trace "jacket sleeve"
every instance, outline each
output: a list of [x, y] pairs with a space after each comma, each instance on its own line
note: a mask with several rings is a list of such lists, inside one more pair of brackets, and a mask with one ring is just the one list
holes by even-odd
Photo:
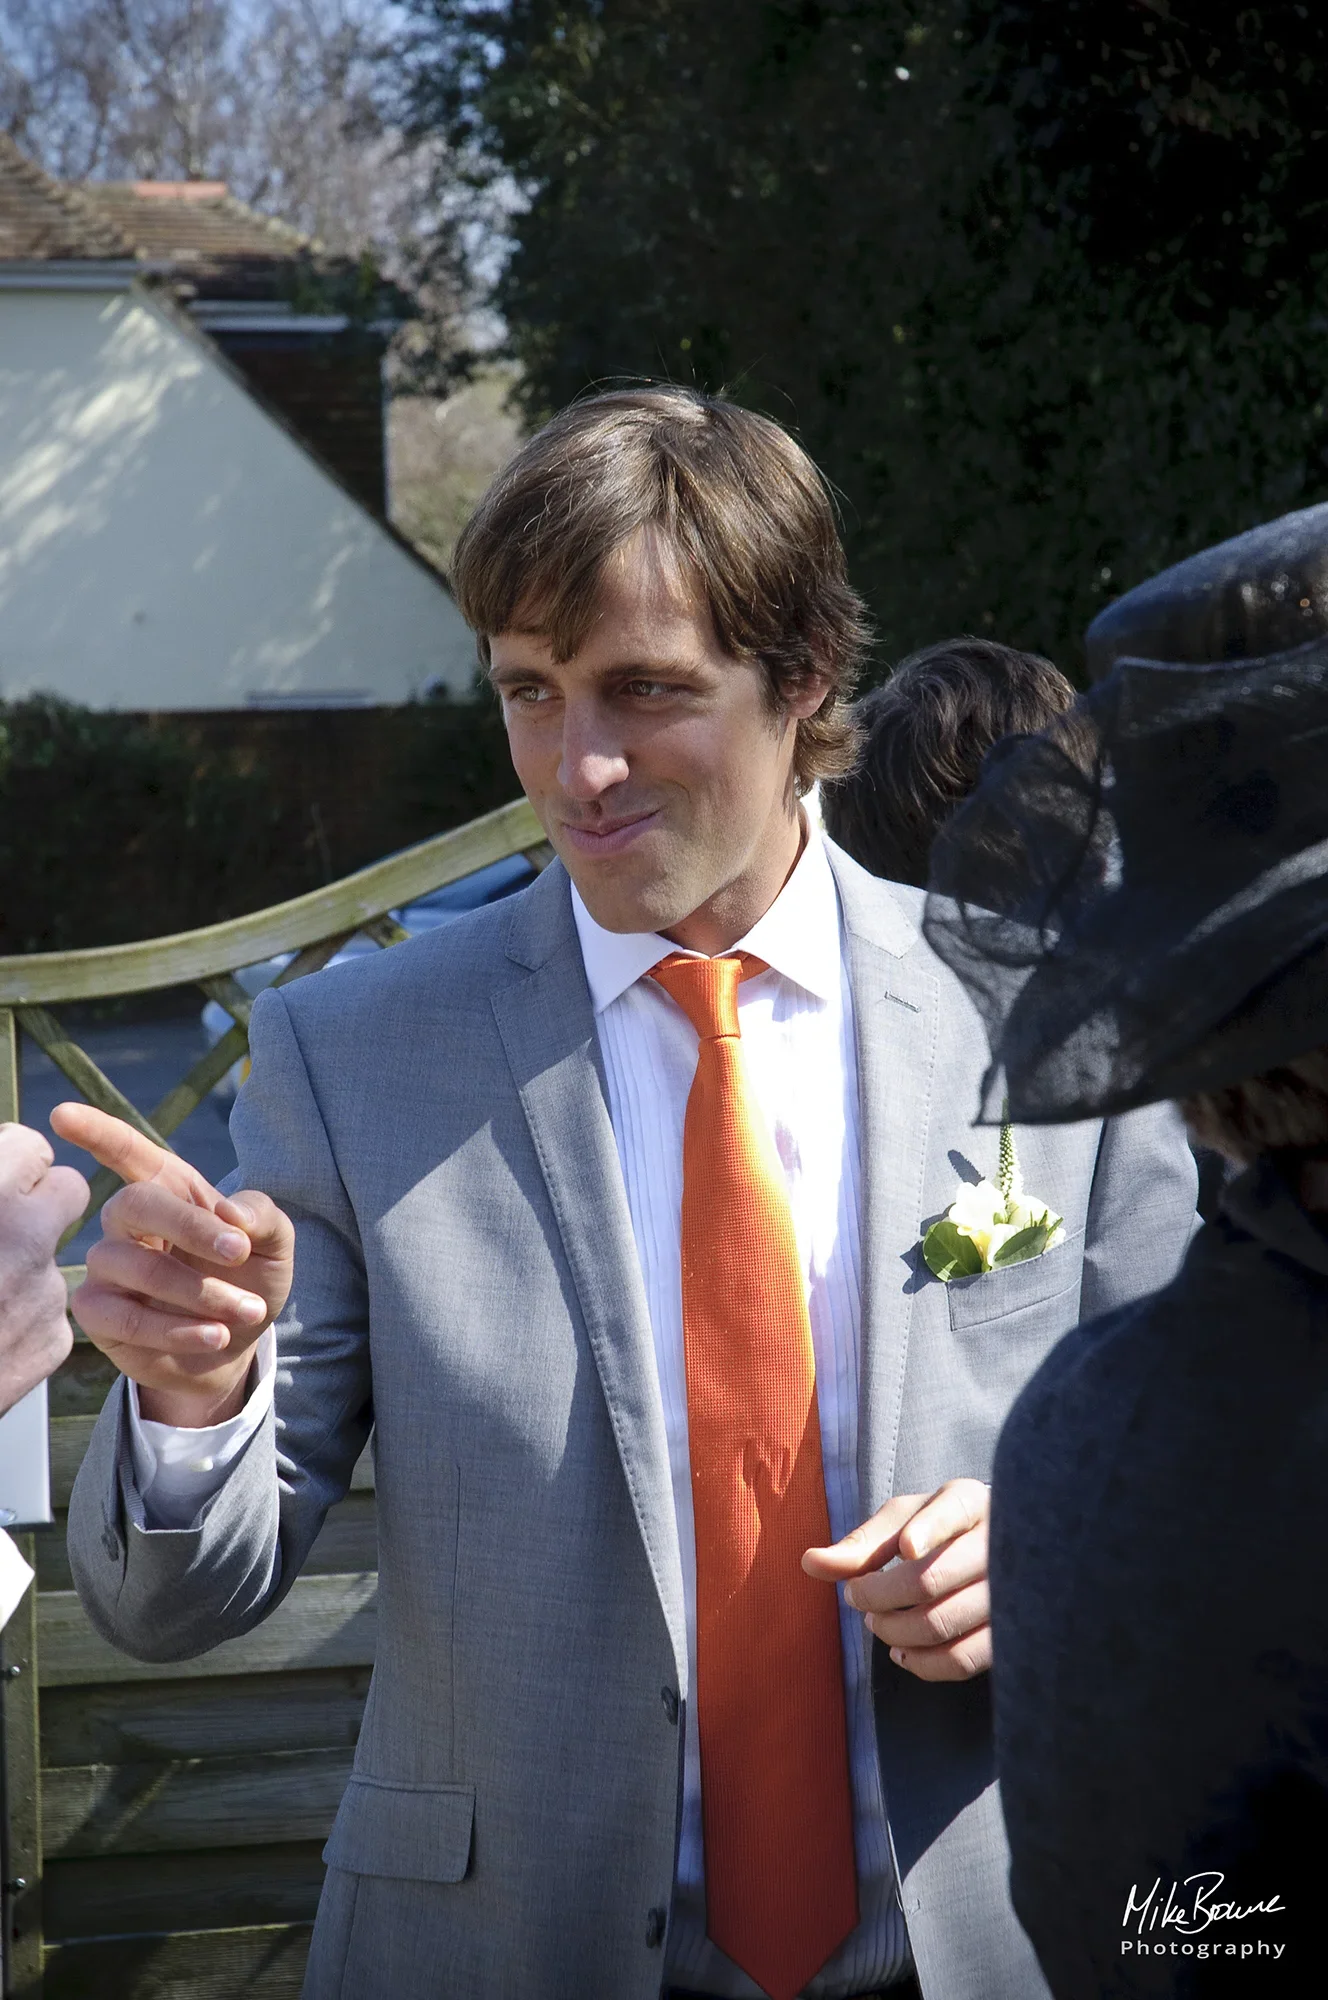
[[1160, 1104], [1109, 1119], [1103, 1124], [1086, 1222], [1080, 1315], [1085, 1322], [1163, 1288], [1174, 1278], [1200, 1220], [1196, 1214], [1197, 1168], [1180, 1114], [1172, 1104]]
[[231, 1120], [239, 1168], [227, 1187], [262, 1189], [290, 1215], [296, 1228], [295, 1282], [277, 1326], [276, 1399], [217, 1491], [187, 1528], [149, 1529], [135, 1484], [123, 1378], [107, 1399], [74, 1486], [69, 1513], [69, 1550], [75, 1585], [91, 1621], [110, 1642], [139, 1659], [168, 1660], [190, 1657], [251, 1629], [274, 1609], [294, 1581], [330, 1506], [344, 1495], [372, 1422], [367, 1290], [356, 1218], [336, 1165], [285, 996], [268, 990], [255, 1003], [250, 1030], [252, 1070]]

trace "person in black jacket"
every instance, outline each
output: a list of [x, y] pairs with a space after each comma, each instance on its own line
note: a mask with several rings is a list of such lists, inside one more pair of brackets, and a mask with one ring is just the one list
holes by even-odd
[[1005, 1424], [994, 1468], [991, 1563], [996, 1737], [1016, 1907], [1058, 2000], [1111, 1996], [1309, 1993], [1321, 1985], [1320, 1881], [1328, 1839], [1328, 1103], [1328, 642], [1273, 658], [1205, 668], [1124, 662], [1048, 735], [995, 752], [979, 790], [938, 841], [926, 929], [985, 1013], [992, 1049], [986, 1114], [1049, 1124], [1178, 1099], [1195, 1135], [1243, 1167], [1169, 1288], [1069, 1334], [1031, 1380]]

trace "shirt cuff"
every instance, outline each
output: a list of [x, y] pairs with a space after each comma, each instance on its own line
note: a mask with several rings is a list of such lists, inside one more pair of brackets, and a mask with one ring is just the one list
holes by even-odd
[[202, 1509], [224, 1483], [230, 1468], [261, 1424], [272, 1402], [275, 1377], [275, 1333], [269, 1326], [256, 1345], [249, 1397], [239, 1414], [212, 1427], [186, 1428], [146, 1419], [140, 1415], [137, 1383], [127, 1382], [129, 1437], [135, 1490], [142, 1503], [142, 1526], [148, 1529], [192, 1529]]

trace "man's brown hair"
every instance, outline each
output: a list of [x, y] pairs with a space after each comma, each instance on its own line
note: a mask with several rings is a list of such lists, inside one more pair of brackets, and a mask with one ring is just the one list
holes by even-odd
[[830, 685], [819, 710], [797, 724], [794, 772], [800, 790], [850, 767], [858, 742], [849, 703], [869, 632], [863, 603], [850, 585], [829, 488], [805, 452], [775, 422], [716, 397], [669, 385], [596, 394], [565, 408], [524, 445], [489, 488], [457, 544], [451, 581], [461, 610], [475, 631], [485, 666], [492, 636], [516, 628], [546, 635], [558, 662], [574, 656], [594, 620], [603, 570], [614, 551], [644, 529], [661, 533], [706, 600], [721, 647], [730, 655], [759, 661], [767, 675], [772, 709], [820, 674]]
[[822, 803], [826, 829], [865, 869], [888, 879], [926, 887], [930, 847], [938, 830], [978, 783], [985, 754], [1002, 736], [1043, 731], [1074, 701], [1074, 688], [1049, 660], [984, 638], [965, 636], [937, 643], [904, 659], [884, 684], [865, 695], [855, 714], [864, 739], [860, 763], [843, 781], [826, 789]]

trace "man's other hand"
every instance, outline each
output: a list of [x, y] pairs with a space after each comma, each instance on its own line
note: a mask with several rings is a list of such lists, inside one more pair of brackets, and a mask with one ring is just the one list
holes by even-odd
[[54, 1261], [58, 1239], [82, 1213], [88, 1201], [88, 1184], [75, 1169], [54, 1166], [52, 1148], [43, 1136], [19, 1124], [0, 1124], [0, 1414], [60, 1366], [72, 1345], [65, 1282]]
[[59, 1136], [84, 1149], [128, 1183], [108, 1201], [102, 1215], [103, 1238], [87, 1255], [88, 1280], [77, 1294], [76, 1317], [86, 1334], [139, 1388], [143, 1417], [195, 1429], [223, 1421], [243, 1407], [255, 1343], [286, 1301], [292, 1280], [294, 1226], [266, 1194], [250, 1191], [224, 1197], [180, 1157], [155, 1145], [123, 1122], [81, 1103], [57, 1106], [50, 1122]]
[[816, 1579], [845, 1583], [845, 1602], [862, 1613], [868, 1630], [889, 1648], [894, 1662], [926, 1681], [965, 1681], [991, 1666], [990, 1605], [987, 1578], [988, 1487], [974, 1478], [948, 1480], [931, 1495], [898, 1495], [832, 1547], [806, 1551], [802, 1568]]

